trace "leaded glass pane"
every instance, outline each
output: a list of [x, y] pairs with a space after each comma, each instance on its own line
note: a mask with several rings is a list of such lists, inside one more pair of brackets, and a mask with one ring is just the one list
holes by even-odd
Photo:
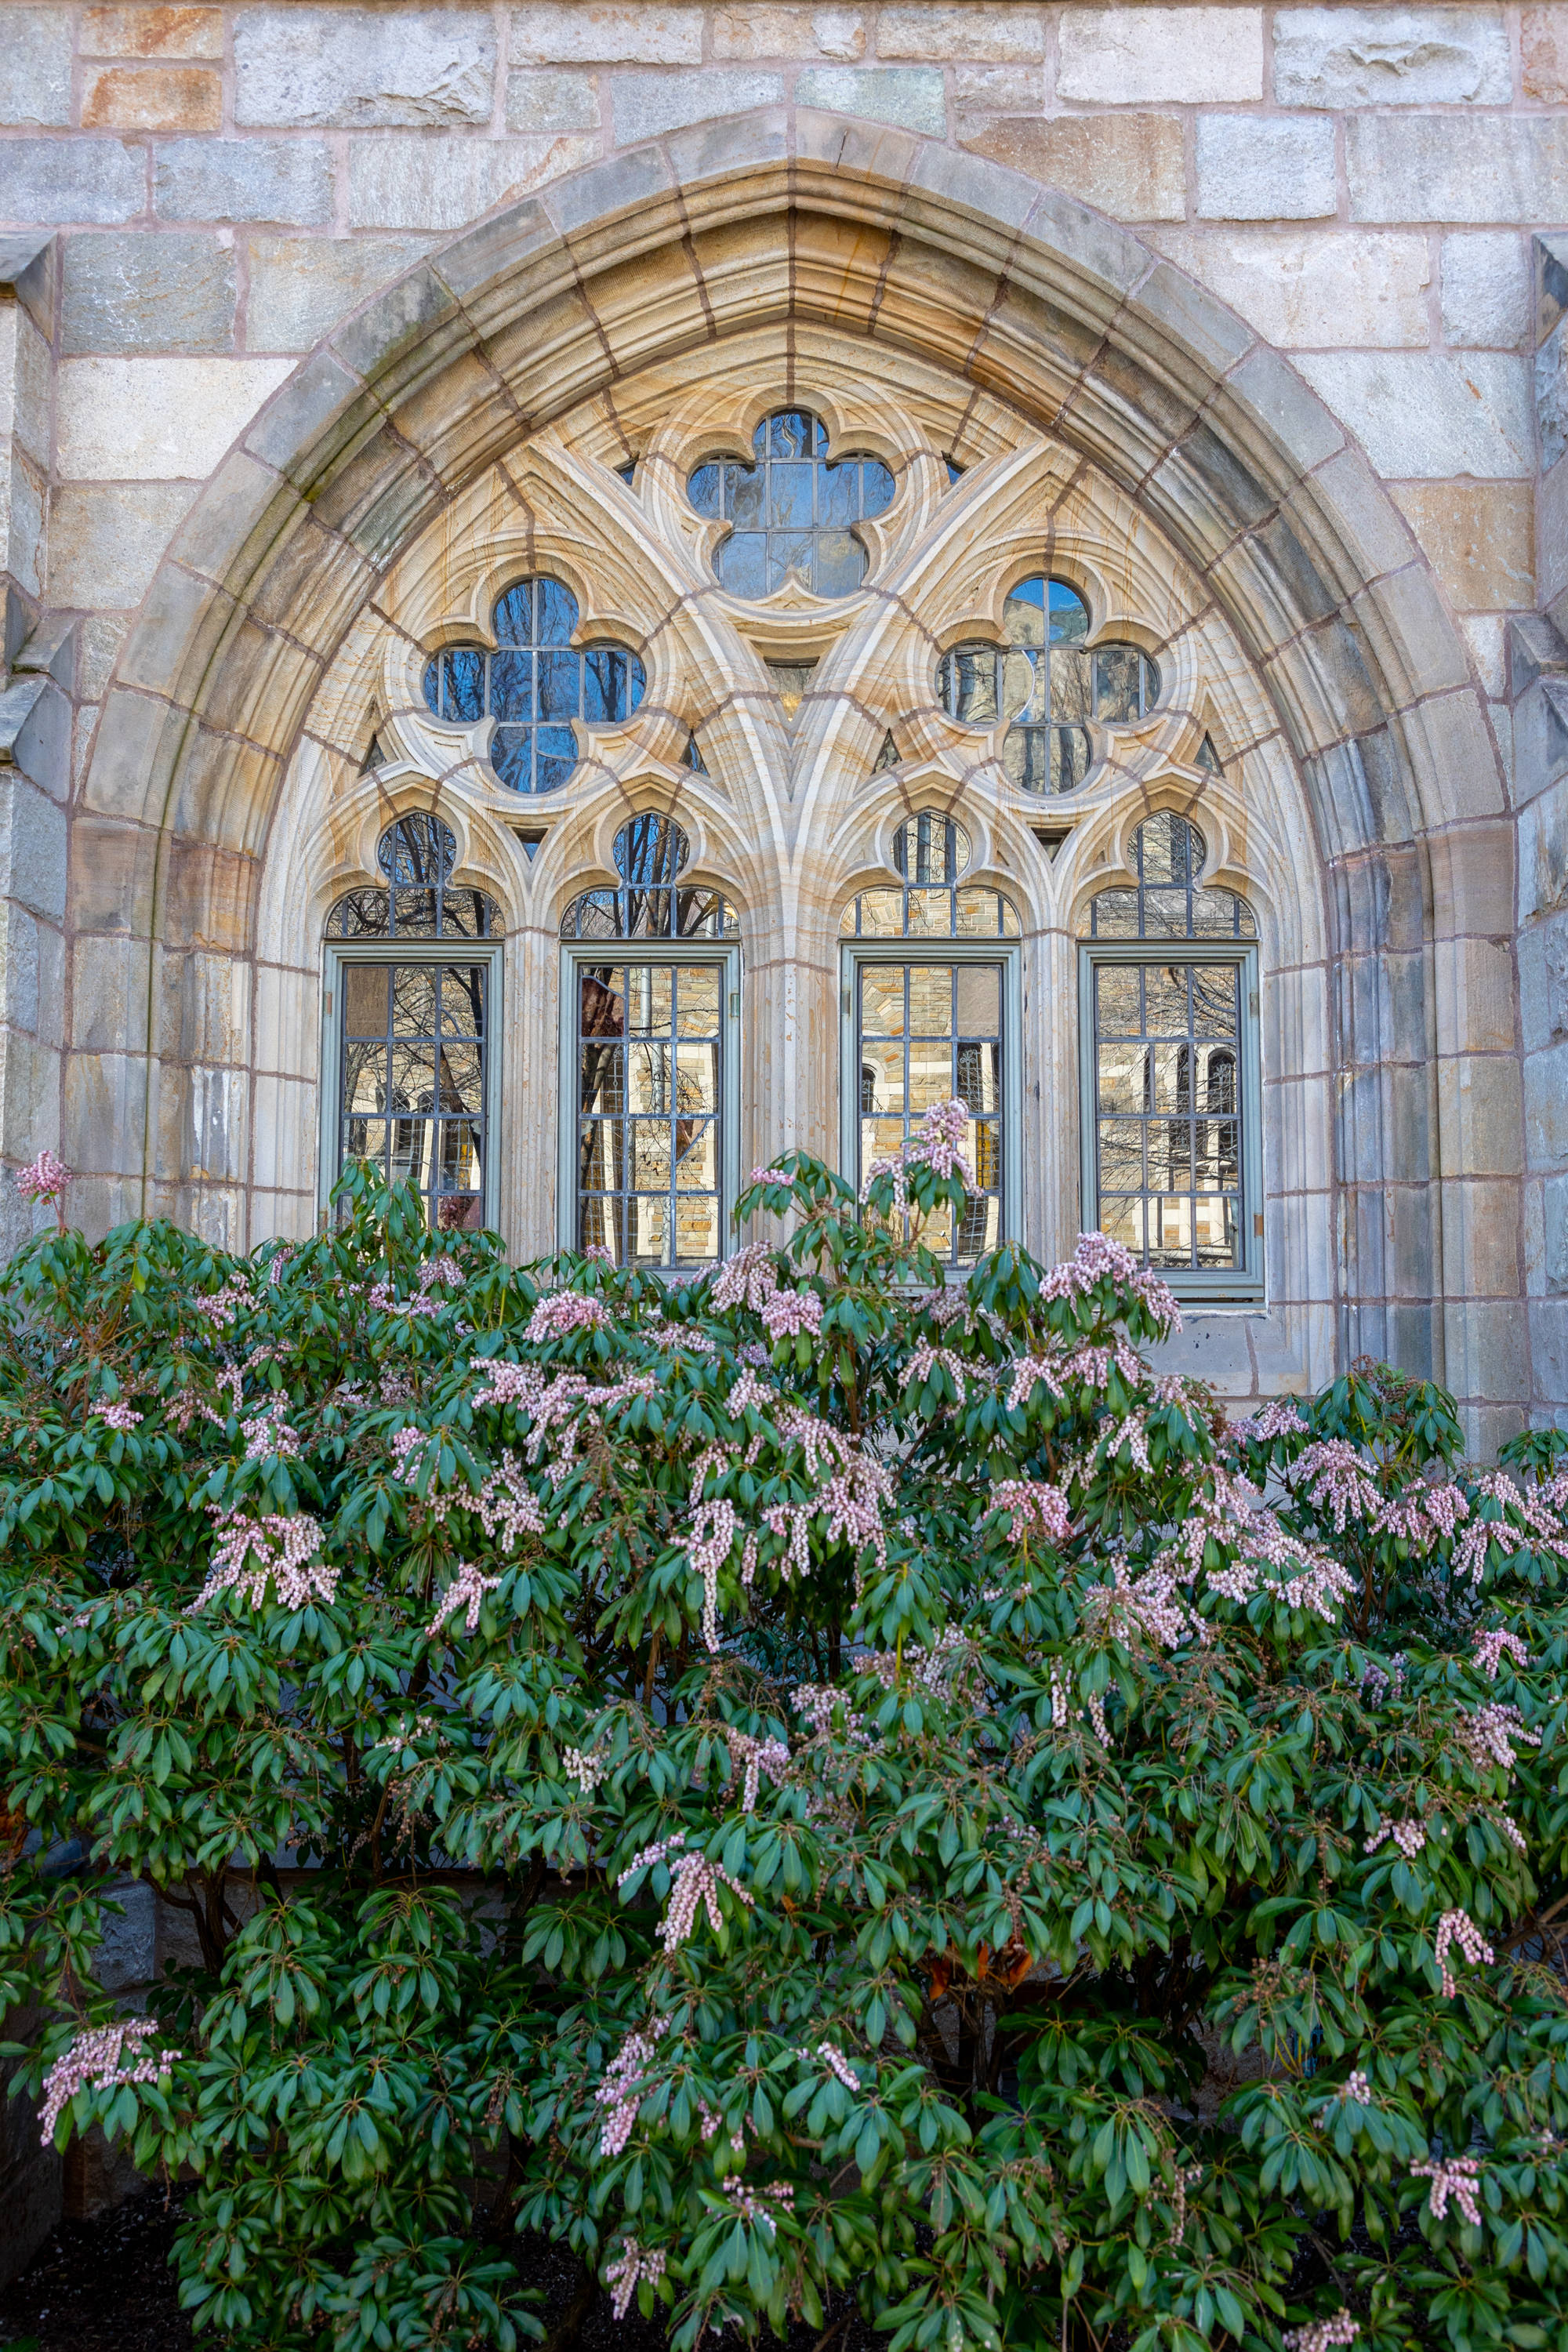
[[1090, 936], [1181, 939], [1255, 938], [1256, 920], [1247, 902], [1234, 892], [1199, 887], [1198, 880], [1208, 855], [1204, 836], [1192, 821], [1165, 810], [1147, 818], [1134, 833], [1131, 856], [1138, 887], [1099, 893], [1090, 905]]
[[425, 1196], [430, 1223], [439, 1230], [478, 1230], [484, 1222], [485, 1093], [489, 966], [390, 961], [343, 965], [339, 1043], [340, 1156], [371, 1159], [389, 1181], [412, 1181]]
[[639, 706], [646, 682], [644, 665], [628, 647], [598, 644], [578, 650], [572, 643], [580, 618], [576, 599], [563, 583], [543, 575], [513, 583], [500, 596], [491, 614], [497, 650], [474, 646], [448, 647], [426, 665], [423, 692], [432, 714], [446, 724], [472, 725], [488, 717], [496, 722], [489, 748], [490, 764], [500, 783], [521, 793], [552, 792], [566, 782], [578, 760], [574, 721], [585, 726], [622, 723]]
[[895, 1159], [930, 1108], [948, 1100], [962, 1100], [970, 1111], [961, 1145], [975, 1178], [957, 1221], [945, 1210], [924, 1224], [921, 1239], [952, 1265], [969, 1265], [1000, 1241], [1002, 1207], [1003, 998], [1001, 965], [982, 963], [865, 962], [857, 967], [856, 1041], [859, 1075], [858, 1180], [863, 1184], [876, 1160]]
[[753, 434], [752, 464], [723, 457], [706, 460], [690, 474], [687, 492], [696, 512], [731, 526], [716, 551], [715, 564], [721, 583], [732, 596], [756, 602], [784, 586], [793, 572], [816, 594], [830, 599], [854, 593], [864, 581], [867, 557], [855, 526], [886, 510], [895, 493], [894, 476], [880, 460], [853, 454], [829, 461], [826, 428], [810, 411], [791, 408], [763, 418]]
[[1101, 965], [1094, 970], [1095, 1149], [1100, 1225], [1148, 1264], [1171, 1272], [1234, 1269], [1242, 1264], [1240, 1124], [1237, 1113], [1240, 1044], [1238, 970], [1235, 964]]
[[455, 887], [450, 881], [458, 847], [453, 831], [431, 813], [420, 811], [403, 815], [385, 830], [378, 845], [377, 863], [393, 888], [358, 888], [339, 900], [329, 916], [325, 930], [331, 939], [358, 939], [382, 937], [433, 938], [453, 934], [473, 938], [498, 936], [502, 928], [500, 909], [488, 895], [469, 886]]
[[666, 1267], [710, 1263], [719, 1255], [722, 1225], [721, 1197], [723, 967], [628, 961], [578, 968], [576, 992], [577, 1104], [577, 1230], [581, 1244], [605, 1248], [616, 1262]]

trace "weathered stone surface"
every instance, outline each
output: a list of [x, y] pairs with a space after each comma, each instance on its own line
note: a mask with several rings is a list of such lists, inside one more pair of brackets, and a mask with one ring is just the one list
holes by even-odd
[[1157, 240], [1172, 258], [1238, 310], [1268, 341], [1286, 348], [1424, 346], [1427, 340], [1426, 297], [1429, 265], [1425, 237], [1331, 231], [1321, 233], [1261, 228], [1166, 232]]
[[1044, 64], [957, 66], [952, 70], [952, 85], [962, 131], [965, 116], [1003, 113], [1038, 116], [1042, 110], [1045, 74]]
[[58, 463], [63, 478], [77, 480], [205, 478], [263, 403], [289, 372], [291, 361], [284, 358], [94, 358], [68, 359], [61, 363], [58, 411]]
[[554, 133], [596, 129], [600, 119], [596, 78], [589, 72], [521, 69], [509, 74], [507, 94], [507, 120], [510, 130], [525, 134]]
[[877, 39], [879, 58], [921, 61], [1013, 61], [1045, 58], [1045, 13], [1042, 7], [1015, 4], [1000, 9], [986, 0], [884, 0], [878, 16]]
[[59, 140], [23, 137], [0, 142], [0, 218], [64, 226], [79, 224], [107, 225], [130, 221], [145, 208], [145, 151], [106, 138]]
[[762, 5], [753, 7], [721, 5], [713, 10], [710, 24], [711, 53], [715, 59], [742, 62], [770, 58], [816, 58], [854, 63], [864, 55], [867, 42], [866, 10], [857, 6]]
[[1345, 127], [1346, 165], [1352, 218], [1364, 221], [1542, 222], [1568, 217], [1568, 116], [1372, 113], [1352, 116]]
[[1511, 482], [1442, 482], [1404, 487], [1396, 497], [1455, 607], [1464, 612], [1529, 608], [1534, 602], [1533, 544], [1534, 499], [1529, 484]]
[[946, 131], [946, 99], [943, 77], [938, 68], [923, 68], [820, 66], [805, 69], [797, 78], [796, 93], [799, 103], [942, 136]]
[[4, 61], [0, 68], [0, 123], [23, 127], [66, 125], [70, 121], [71, 72], [71, 29], [68, 15], [53, 7], [19, 7], [7, 10], [4, 18]]
[[623, 146], [662, 134], [685, 124], [779, 102], [784, 94], [784, 81], [779, 74], [741, 68], [709, 68], [694, 72], [617, 73], [609, 80], [615, 139]]
[[1315, 7], [1280, 10], [1274, 18], [1274, 87], [1280, 104], [1336, 108], [1378, 105], [1507, 104], [1512, 94], [1511, 61], [1502, 10], [1485, 7]]
[[222, 124], [222, 90], [220, 76], [209, 67], [191, 65], [110, 65], [91, 70], [84, 84], [81, 121], [85, 128], [137, 131], [216, 131]]
[[1444, 238], [1441, 250], [1441, 303], [1444, 337], [1450, 344], [1517, 351], [1529, 334], [1531, 294], [1527, 241], [1515, 232], [1457, 233]]
[[479, 9], [426, 8], [389, 14], [374, 9], [281, 5], [241, 9], [235, 24], [236, 121], [243, 125], [376, 127], [485, 123], [492, 111], [497, 48], [491, 16]]
[[210, 236], [173, 231], [132, 235], [85, 234], [69, 239], [65, 251], [61, 346], [66, 352], [221, 352], [232, 347], [237, 292], [234, 254]]
[[90, 57], [189, 58], [221, 59], [224, 52], [223, 10], [219, 6], [155, 5], [90, 6], [83, 11], [80, 36], [81, 53]]
[[1099, 116], [1013, 117], [967, 126], [962, 133], [963, 145], [995, 161], [1032, 175], [1047, 184], [1070, 188], [1086, 203], [1118, 218], [1137, 221], [1181, 220], [1185, 209], [1183, 123], [1178, 116], [1130, 110]]
[[253, 138], [174, 141], [158, 145], [153, 157], [154, 209], [163, 219], [234, 223], [253, 221], [303, 225], [325, 224], [332, 215], [332, 185], [327, 144], [317, 140]]
[[1291, 120], [1270, 117], [1205, 114], [1198, 117], [1194, 132], [1199, 216], [1226, 219], [1292, 219], [1331, 216], [1337, 208], [1333, 123], [1326, 118]]
[[540, 0], [540, 5], [514, 7], [511, 21], [511, 60], [552, 64], [635, 62], [645, 64], [698, 64], [702, 58], [703, 10], [699, 5], [643, 5], [643, 0]]
[[58, 492], [52, 508], [48, 553], [48, 589], [52, 602], [66, 606], [128, 607], [138, 603], [148, 588], [169, 538], [190, 506], [195, 489], [182, 483], [121, 484], [109, 487], [66, 485]]
[[1568, 8], [1559, 5], [1523, 8], [1521, 18], [1522, 87], [1525, 97], [1551, 105], [1568, 105]]
[[1302, 355], [1296, 364], [1331, 408], [1361, 440], [1373, 467], [1389, 478], [1430, 478], [1469, 474], [1483, 479], [1526, 478], [1533, 469], [1533, 437], [1529, 377], [1525, 362], [1485, 352], [1454, 359], [1431, 353], [1346, 352], [1331, 355]]
[[370, 237], [341, 240], [259, 236], [250, 241], [250, 289], [247, 307], [247, 344], [252, 352], [300, 352], [311, 348], [351, 309], [422, 258], [435, 240], [429, 236]]
[[1060, 20], [1057, 92], [1068, 100], [1119, 105], [1164, 101], [1207, 103], [1261, 99], [1265, 91], [1262, 11], [1256, 7], [1138, 5], [1095, 8], [1068, 6]]
[[1533, 364], [1536, 408], [1542, 470], [1548, 474], [1568, 450], [1568, 318], [1562, 319], [1536, 352]]
[[350, 152], [349, 218], [354, 227], [458, 229], [510, 196], [520, 194], [594, 158], [598, 140], [580, 137], [440, 140], [409, 135], [357, 142]]

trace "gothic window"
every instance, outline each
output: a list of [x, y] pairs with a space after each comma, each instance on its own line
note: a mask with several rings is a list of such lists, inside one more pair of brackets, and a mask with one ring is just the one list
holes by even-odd
[[[1144, 1263], [1200, 1289], [1237, 1292], [1258, 1287], [1261, 1263], [1258, 1106], [1256, 925], [1250, 909], [1235, 893], [1200, 885], [1207, 845], [1191, 821], [1163, 811], [1139, 825], [1131, 847], [1135, 887], [1102, 891], [1091, 903], [1088, 942], [1083, 950], [1085, 1188], [1090, 1222], [1122, 1242]], [[1203, 942], [1199, 951], [1172, 957], [1170, 942]]]
[[[847, 965], [845, 1098], [856, 1114], [849, 1154], [859, 1183], [876, 1160], [895, 1157], [931, 1107], [952, 1098], [969, 1108], [963, 1149], [975, 1180], [964, 1209], [955, 1220], [944, 1213], [922, 1236], [952, 1266], [966, 1266], [998, 1244], [1010, 1220], [1016, 1115], [1011, 1106], [1017, 950], [981, 944], [1018, 939], [1019, 925], [1012, 904], [996, 890], [960, 883], [968, 857], [968, 840], [953, 819], [923, 812], [899, 825], [893, 851], [902, 887], [865, 891], [852, 902], [842, 921]], [[916, 958], [890, 942], [917, 939], [952, 942], [945, 955], [932, 950]]]
[[810, 410], [778, 410], [757, 425], [752, 464], [729, 457], [712, 457], [698, 466], [689, 480], [688, 495], [696, 512], [731, 526], [715, 554], [720, 584], [736, 597], [756, 601], [783, 587], [793, 571], [814, 593], [827, 599], [852, 593], [864, 581], [868, 556], [854, 526], [886, 510], [895, 493], [894, 475], [879, 459], [860, 454], [830, 460], [826, 427]]
[[[647, 814], [622, 827], [614, 847], [618, 885], [582, 894], [567, 910], [563, 1063], [570, 1086], [563, 1120], [563, 1195], [571, 1204], [569, 1245], [605, 1249], [616, 1263], [670, 1270], [710, 1265], [725, 1253], [728, 1207], [737, 1190], [738, 922], [721, 893], [679, 880], [690, 852], [686, 835], [670, 818]], [[634, 952], [640, 942], [665, 942], [658, 954]]]
[[430, 814], [417, 813], [398, 819], [381, 837], [377, 860], [386, 886], [353, 890], [336, 904], [327, 923], [326, 1009], [328, 1021], [325, 1191], [349, 1159], [368, 1159], [390, 1182], [413, 1182], [424, 1198], [431, 1223], [439, 1230], [476, 1230], [486, 1222], [493, 1113], [491, 1043], [500, 984], [500, 911], [482, 891], [452, 884], [457, 845], [450, 828]]
[[489, 719], [495, 722], [489, 748], [489, 761], [501, 783], [521, 793], [549, 793], [567, 782], [579, 755], [574, 722], [585, 727], [621, 723], [639, 706], [646, 682], [644, 665], [629, 648], [605, 641], [575, 647], [580, 606], [569, 589], [554, 579], [541, 576], [517, 581], [500, 596], [492, 613], [495, 650], [475, 644], [449, 646], [428, 661], [423, 679], [424, 698], [433, 716], [445, 724], [468, 727]]
[[1159, 699], [1158, 665], [1138, 646], [1114, 642], [1087, 647], [1089, 614], [1081, 596], [1065, 581], [1037, 575], [1019, 581], [1004, 603], [1004, 644], [971, 640], [943, 654], [938, 667], [938, 696], [949, 715], [967, 725], [986, 729], [1010, 719], [1003, 748], [1003, 763], [1011, 780], [1026, 791], [1055, 793], [1071, 791], [1085, 780], [1095, 755], [1089, 721], [1107, 726], [1137, 722]]

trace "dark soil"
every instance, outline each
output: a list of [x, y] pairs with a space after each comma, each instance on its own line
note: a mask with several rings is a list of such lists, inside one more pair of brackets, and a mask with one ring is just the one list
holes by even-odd
[[[63, 2223], [25, 2272], [0, 2291], [0, 2352], [191, 2352], [197, 2340], [178, 2305], [174, 2274], [168, 2263], [181, 2201], [155, 2188], [95, 2220]], [[569, 2251], [528, 2236], [518, 2244], [519, 2268], [528, 2284], [542, 2291], [540, 2315], [552, 2333], [574, 2295], [580, 2273]], [[615, 2323], [609, 2295], [600, 2293], [576, 2339], [577, 2352], [661, 2352], [666, 2339], [658, 2324], [643, 2322], [635, 2306], [625, 2321]], [[831, 2333], [831, 2352], [867, 2352], [888, 2340], [872, 2336], [853, 2318]], [[797, 2327], [791, 2331], [789, 2352], [813, 2352], [817, 2332]], [[205, 2334], [200, 2344], [216, 2348], [220, 2340]]]

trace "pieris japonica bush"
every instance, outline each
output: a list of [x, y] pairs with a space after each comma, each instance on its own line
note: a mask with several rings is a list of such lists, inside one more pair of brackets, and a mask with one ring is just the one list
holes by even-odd
[[[541, 2232], [579, 2258], [583, 2292], [664, 2320], [674, 2344], [830, 2328], [852, 2307], [898, 2351], [1568, 2345], [1568, 2024], [1560, 1941], [1568, 1907], [1559, 1745], [1568, 1614], [1568, 1485], [1554, 1436], [1516, 1441], [1500, 1468], [1468, 1468], [1443, 1393], [1378, 1367], [1231, 1424], [1203, 1387], [1146, 1360], [1178, 1319], [1169, 1292], [1100, 1236], [1051, 1272], [1005, 1246], [953, 1287], [919, 1240], [924, 1221], [963, 1201], [951, 1124], [937, 1115], [907, 1165], [877, 1172], [864, 1204], [804, 1156], [757, 1172], [738, 1208], [776, 1234], [688, 1287], [578, 1255], [518, 1270], [491, 1238], [430, 1234], [416, 1200], [352, 1171], [321, 1236], [233, 1258], [163, 1223], [39, 1236], [1, 1279], [0, 2002], [40, 2021], [15, 2071], [58, 2144], [94, 2123], [128, 2136], [142, 2170], [186, 2180], [180, 2294], [198, 2324], [244, 2347], [509, 2346], [540, 2330], [522, 2249]], [[93, 1982], [111, 1885], [131, 1877], [189, 1913], [202, 1957], [127, 2007]]]

